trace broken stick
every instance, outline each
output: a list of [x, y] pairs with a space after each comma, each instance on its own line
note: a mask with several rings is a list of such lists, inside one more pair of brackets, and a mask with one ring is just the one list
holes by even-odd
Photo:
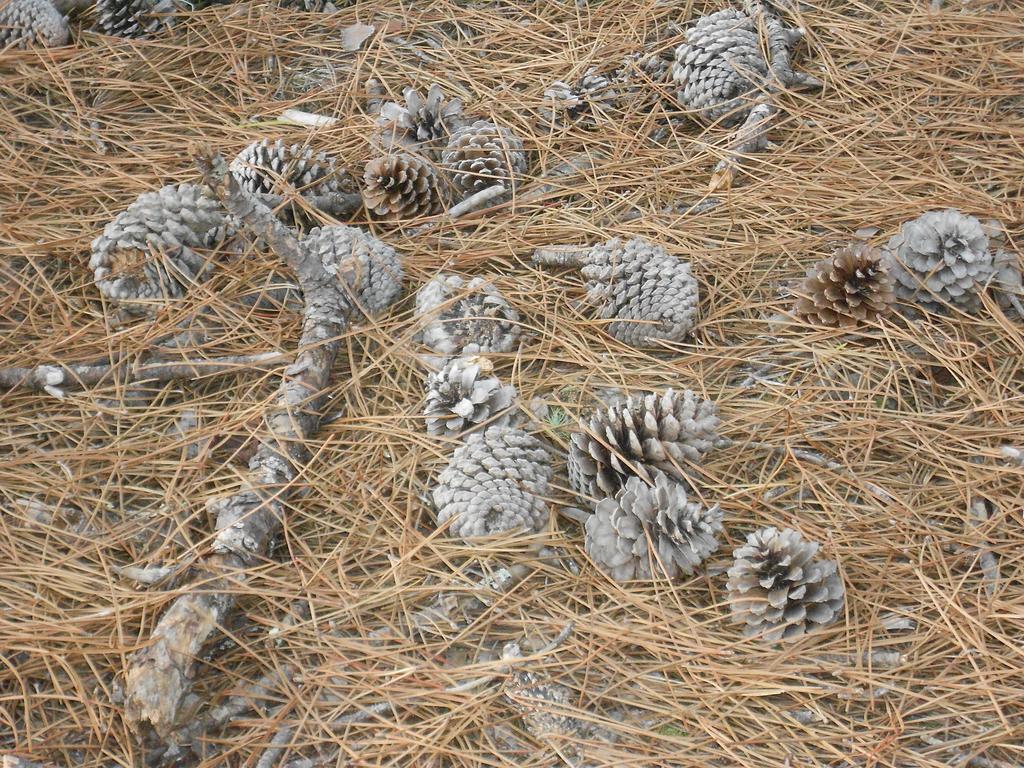
[[[294, 271], [303, 294], [303, 327], [294, 363], [285, 370], [274, 407], [266, 415], [261, 443], [250, 461], [247, 479], [237, 494], [208, 504], [216, 516], [217, 534], [212, 545], [213, 554], [202, 563], [196, 585], [176, 599], [153, 630], [150, 643], [132, 658], [126, 676], [126, 718], [136, 729], [165, 738], [181, 725], [182, 705], [188, 695], [198, 653], [225, 620], [237, 601], [237, 587], [246, 580], [248, 568], [268, 555], [272, 539], [282, 525], [285, 503], [308, 457], [304, 441], [316, 432], [331, 370], [353, 307], [351, 282], [368, 279], [358, 261], [367, 254], [350, 252], [348, 263], [335, 263], [316, 249], [303, 247], [293, 233], [278, 221], [267, 206], [247, 194], [230, 175], [222, 157], [206, 155], [197, 159], [209, 187], [219, 195], [228, 211], [247, 227], [254, 238], [260, 238]], [[365, 235], [354, 230], [353, 241]]]

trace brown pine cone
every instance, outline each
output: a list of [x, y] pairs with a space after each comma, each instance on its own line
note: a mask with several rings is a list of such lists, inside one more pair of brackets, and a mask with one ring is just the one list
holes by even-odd
[[830, 327], [850, 327], [873, 320], [890, 312], [894, 297], [892, 280], [883, 262], [880, 250], [862, 242], [856, 242], [838, 250], [835, 255], [817, 262], [809, 272], [801, 287], [793, 312], [802, 320]]
[[380, 157], [372, 160], [366, 165], [363, 176], [363, 197], [367, 208], [376, 218], [387, 221], [407, 220], [439, 213], [443, 208], [443, 199], [437, 174], [428, 162], [412, 154], [400, 153]]

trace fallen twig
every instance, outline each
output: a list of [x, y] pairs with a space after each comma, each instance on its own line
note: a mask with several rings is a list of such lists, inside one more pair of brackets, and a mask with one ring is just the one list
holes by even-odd
[[150, 644], [131, 659], [126, 678], [126, 718], [138, 729], [150, 728], [163, 738], [178, 728], [181, 704], [189, 690], [196, 657], [207, 640], [216, 632], [237, 601], [237, 585], [245, 581], [247, 568], [267, 555], [271, 540], [281, 525], [285, 501], [307, 457], [304, 441], [317, 430], [319, 411], [351, 306], [346, 281], [329, 271], [317, 253], [303, 249], [295, 236], [262, 203], [247, 195], [229, 174], [223, 158], [205, 156], [198, 159], [209, 187], [221, 196], [225, 206], [254, 236], [263, 240], [296, 275], [304, 296], [303, 329], [294, 363], [285, 370], [276, 403], [265, 419], [264, 437], [250, 462], [248, 478], [239, 493], [207, 504], [216, 515], [217, 535], [212, 543], [213, 554], [203, 563], [202, 589], [189, 589], [170, 606], [153, 631]]
[[0, 369], [0, 386], [13, 389], [19, 387], [45, 392], [62, 400], [69, 389], [81, 389], [102, 384], [113, 376], [121, 383], [164, 382], [180, 379], [195, 379], [203, 377], [255, 370], [267, 370], [288, 359], [290, 354], [278, 352], [265, 352], [252, 355], [239, 355], [177, 361], [150, 362], [134, 366], [120, 378], [115, 377], [121, 369], [120, 361], [104, 364], [45, 364], [32, 367], [16, 367]]

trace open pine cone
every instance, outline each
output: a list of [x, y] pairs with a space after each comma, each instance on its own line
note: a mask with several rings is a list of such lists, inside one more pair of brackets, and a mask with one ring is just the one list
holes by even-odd
[[440, 86], [434, 83], [430, 88], [425, 98], [416, 89], [409, 87], [403, 89], [404, 106], [394, 101], [382, 104], [377, 124], [385, 150], [402, 149], [421, 152], [438, 150], [446, 144], [452, 132], [462, 126], [461, 99], [446, 100]]
[[832, 327], [850, 327], [877, 319], [890, 311], [894, 297], [892, 280], [882, 260], [882, 252], [864, 242], [857, 242], [840, 249], [834, 256], [818, 261], [809, 272], [801, 287], [801, 297], [796, 301], [794, 312], [798, 317], [809, 322]]
[[429, 162], [415, 155], [404, 153], [383, 156], [370, 161], [366, 166], [363, 177], [364, 186], [363, 195], [367, 209], [377, 218], [387, 221], [401, 221], [438, 214], [444, 207], [443, 196], [437, 175]]
[[[250, 193], [280, 195], [287, 194], [292, 188], [303, 196], [325, 198], [359, 192], [353, 178], [346, 172], [336, 167], [336, 160], [322, 152], [314, 153], [312, 149], [298, 144], [287, 145], [280, 139], [273, 142], [264, 139], [252, 143], [242, 150], [230, 164], [230, 171], [243, 189]], [[279, 212], [286, 224], [306, 223], [308, 217], [296, 206], [288, 206]]]
[[109, 300], [120, 303], [131, 314], [147, 314], [162, 299], [178, 299], [185, 295], [189, 285], [207, 278], [212, 266], [208, 259], [193, 249], [211, 248], [232, 233], [226, 213], [205, 187], [192, 184], [167, 185], [158, 191], [141, 194], [130, 206], [111, 221], [93, 242], [89, 264], [100, 292]]
[[606, 77], [591, 69], [573, 84], [560, 81], [554, 82], [545, 92], [545, 97], [553, 102], [554, 110], [552, 116], [554, 123], [569, 123], [578, 122], [588, 125], [594, 125], [597, 118], [608, 115], [615, 103], [618, 94], [612, 82]]
[[654, 485], [655, 470], [660, 470], [673, 478], [683, 479], [686, 461], [697, 462], [713, 447], [719, 423], [715, 403], [698, 398], [692, 391], [677, 392], [669, 388], [662, 396], [654, 393], [629, 397], [606, 408], [599, 409], [588, 419], [580, 422], [580, 430], [572, 433], [568, 456], [569, 483], [579, 496], [595, 500], [614, 495], [632, 475], [638, 477], [649, 485]]
[[97, 32], [108, 35], [129, 38], [143, 38], [151, 36], [162, 29], [174, 26], [176, 13], [199, 10], [208, 6], [227, 2], [227, 0], [97, 0], [96, 7], [97, 16], [94, 27]]
[[515, 387], [502, 385], [497, 377], [483, 375], [485, 363], [488, 373], [492, 366], [481, 358], [453, 358], [438, 373], [430, 375], [427, 380], [427, 393], [425, 411], [427, 432], [434, 435], [455, 436], [485, 422], [492, 426], [507, 423], [507, 416], [496, 417], [511, 406], [516, 396]]
[[896, 294], [901, 298], [915, 300], [928, 309], [941, 311], [948, 305], [971, 314], [982, 308], [982, 294], [990, 284], [999, 282], [1000, 267], [989, 247], [989, 238], [976, 217], [965, 215], [954, 209], [928, 212], [902, 225], [899, 233], [890, 239], [885, 252], [885, 264], [895, 279]]
[[534, 253], [534, 261], [547, 264], [578, 264], [586, 281], [587, 303], [597, 308], [596, 317], [612, 321], [605, 328], [610, 335], [622, 342], [634, 347], [656, 346], [659, 341], [682, 341], [694, 327], [699, 301], [699, 285], [690, 272], [690, 264], [668, 254], [663, 248], [641, 238], [635, 238], [625, 243], [616, 238], [583, 251], [562, 251], [551, 249], [541, 249]]
[[342, 225], [313, 229], [300, 241], [304, 250], [315, 255], [325, 267], [328, 273], [345, 280], [351, 292], [350, 316], [361, 312], [369, 316], [378, 314], [391, 305], [400, 296], [404, 274], [400, 259], [392, 247], [361, 229]]
[[521, 332], [518, 313], [491, 284], [480, 278], [474, 278], [467, 282], [458, 275], [441, 273], [424, 285], [417, 293], [416, 304], [417, 315], [429, 317], [420, 335], [423, 343], [438, 353], [450, 356], [509, 352], [517, 345]]
[[38, 46], [45, 47], [54, 47], [66, 45], [71, 37], [67, 20], [54, 6], [49, 0], [6, 0], [0, 3], [0, 50], [8, 47], [25, 48]]
[[457, 448], [446, 467], [439, 476], [432, 495], [440, 526], [452, 519], [451, 530], [453, 535], [464, 538], [483, 536], [518, 529], [538, 531], [546, 524], [550, 512], [545, 499], [551, 474], [550, 457], [539, 441], [520, 429], [502, 426], [496, 426], [469, 435], [465, 443]]
[[478, 120], [457, 130], [452, 135], [442, 155], [442, 164], [450, 175], [452, 186], [460, 200], [498, 184], [505, 185], [505, 195], [488, 201], [492, 204], [511, 197], [519, 179], [527, 171], [527, 160], [522, 141], [508, 129], [485, 120]]
[[820, 545], [804, 540], [798, 531], [787, 529], [780, 531], [770, 526], [751, 533], [745, 545], [734, 551], [734, 564], [729, 570], [728, 588], [732, 613], [735, 621], [745, 624], [744, 634], [772, 641], [795, 639], [810, 631], [833, 622], [843, 609], [845, 590], [834, 562], [815, 559]]
[[656, 471], [654, 486], [649, 486], [637, 477], [630, 477], [614, 496], [603, 499], [596, 505], [594, 513], [586, 522], [586, 550], [599, 567], [617, 581], [624, 582], [636, 579], [651, 579], [654, 572], [663, 572], [669, 579], [681, 575], [688, 575], [719, 547], [717, 536], [722, 530], [722, 514], [718, 506], [705, 510], [698, 502], [689, 502], [685, 486]]

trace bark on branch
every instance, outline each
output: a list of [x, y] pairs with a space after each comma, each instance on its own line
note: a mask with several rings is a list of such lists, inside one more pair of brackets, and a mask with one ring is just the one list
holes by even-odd
[[320, 411], [351, 304], [346, 283], [330, 272], [316, 251], [304, 249], [296, 238], [263, 203], [246, 194], [230, 176], [223, 158], [206, 156], [198, 160], [208, 185], [220, 195], [227, 209], [248, 228], [252, 237], [262, 239], [295, 273], [304, 298], [303, 328], [294, 363], [285, 369], [275, 404], [266, 415], [260, 445], [250, 461], [247, 479], [239, 493], [207, 504], [216, 514], [217, 534], [212, 545], [213, 552], [198, 570], [196, 585], [174, 601], [152, 632], [151, 643], [132, 658], [126, 677], [126, 717], [140, 731], [151, 729], [164, 739], [181, 725], [182, 706], [190, 687], [197, 655], [235, 605], [239, 586], [246, 581], [248, 568], [268, 555], [272, 540], [281, 527], [285, 504], [308, 456], [304, 443], [319, 427]]

